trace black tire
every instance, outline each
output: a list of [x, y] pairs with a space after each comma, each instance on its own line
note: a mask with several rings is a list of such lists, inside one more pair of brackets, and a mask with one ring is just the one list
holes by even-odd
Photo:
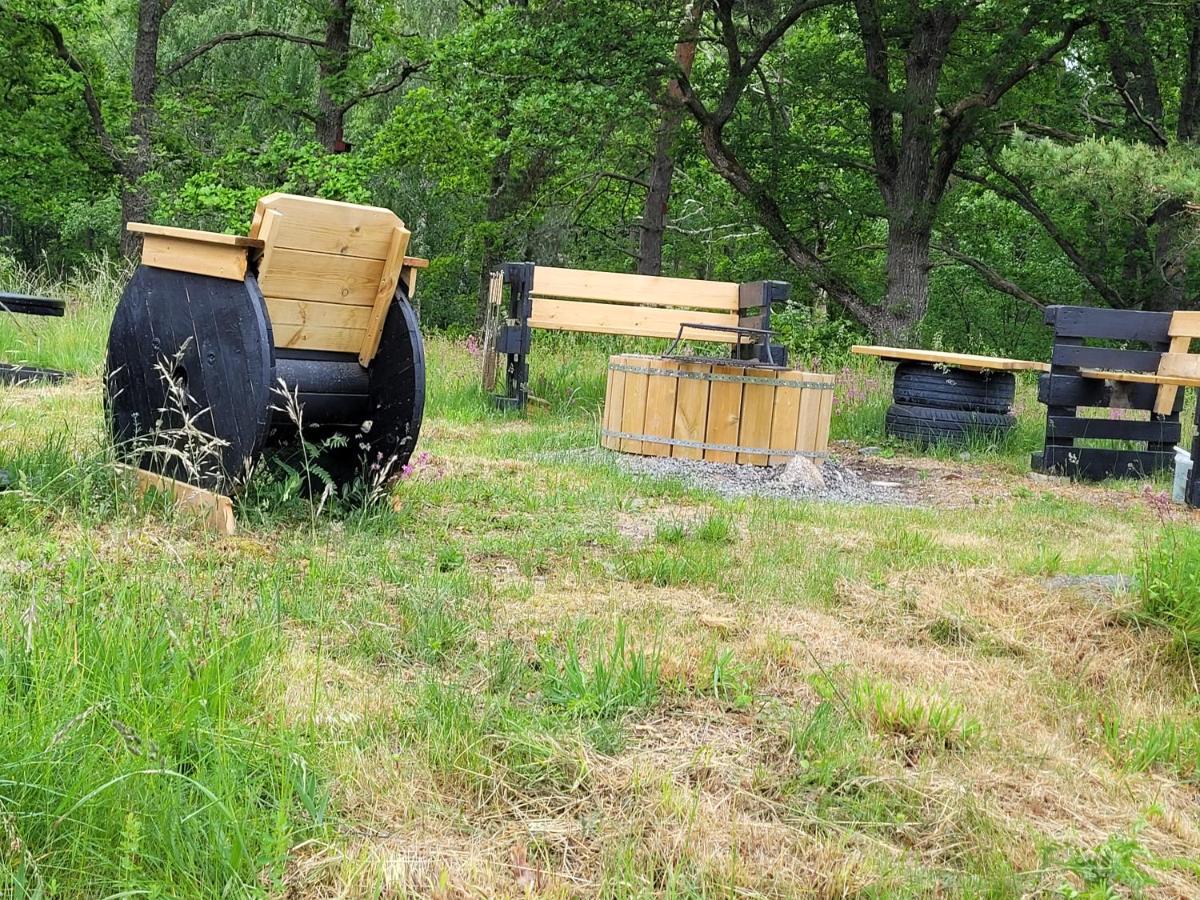
[[948, 410], [960, 410], [999, 414], [1005, 414], [1011, 411], [1015, 394], [1015, 378], [1011, 372], [975, 372], [958, 369], [945, 370], [926, 363], [902, 362], [897, 367], [894, 378], [893, 397], [897, 404]]
[[944, 443], [965, 444], [974, 435], [1001, 440], [1016, 423], [1013, 415], [959, 410], [950, 410], [919, 406], [895, 404], [886, 413], [885, 432], [892, 437], [924, 444]]

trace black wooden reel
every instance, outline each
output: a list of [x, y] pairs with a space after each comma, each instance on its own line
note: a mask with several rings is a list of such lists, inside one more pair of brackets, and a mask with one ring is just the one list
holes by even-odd
[[131, 464], [209, 489], [229, 493], [240, 484], [266, 452], [281, 454], [289, 464], [329, 476], [340, 487], [359, 479], [373, 486], [398, 473], [411, 456], [418, 437], [424, 409], [425, 364], [422, 340], [403, 283], [389, 309], [378, 352], [366, 370], [354, 354], [275, 349], [264, 299], [253, 276], [241, 282], [140, 266], [117, 306], [109, 337], [105, 401], [118, 454]]

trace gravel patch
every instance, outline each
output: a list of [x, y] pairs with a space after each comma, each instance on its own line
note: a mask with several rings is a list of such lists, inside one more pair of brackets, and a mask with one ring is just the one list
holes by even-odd
[[823, 487], [804, 486], [785, 476], [786, 466], [765, 466], [726, 464], [668, 457], [653, 457], [611, 452], [600, 447], [546, 454], [546, 456], [566, 461], [589, 461], [613, 463], [625, 471], [658, 479], [677, 479], [693, 487], [712, 490], [726, 497], [735, 497], [751, 495], [860, 504], [899, 505], [918, 505], [900, 483], [868, 480], [835, 456], [827, 459], [820, 469], [825, 483]]

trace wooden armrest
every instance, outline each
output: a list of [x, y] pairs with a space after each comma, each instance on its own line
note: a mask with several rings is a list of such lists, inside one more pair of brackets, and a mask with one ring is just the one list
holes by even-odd
[[428, 259], [405, 256], [402, 263], [402, 267], [407, 268], [426, 268], [430, 265]]
[[130, 222], [127, 226], [128, 231], [149, 236], [202, 243], [229, 247], [262, 249], [264, 245], [264, 241], [237, 235], [230, 235], [199, 230]]

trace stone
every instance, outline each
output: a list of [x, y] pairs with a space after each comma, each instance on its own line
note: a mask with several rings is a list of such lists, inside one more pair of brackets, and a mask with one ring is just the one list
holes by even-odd
[[820, 467], [807, 457], [795, 456], [788, 462], [779, 478], [779, 483], [788, 487], [811, 491], [823, 490], [826, 486], [826, 481]]
[[868, 446], [866, 447], [859, 448], [858, 453], [861, 456], [868, 457], [877, 456], [882, 453], [882, 448], [874, 446]]

